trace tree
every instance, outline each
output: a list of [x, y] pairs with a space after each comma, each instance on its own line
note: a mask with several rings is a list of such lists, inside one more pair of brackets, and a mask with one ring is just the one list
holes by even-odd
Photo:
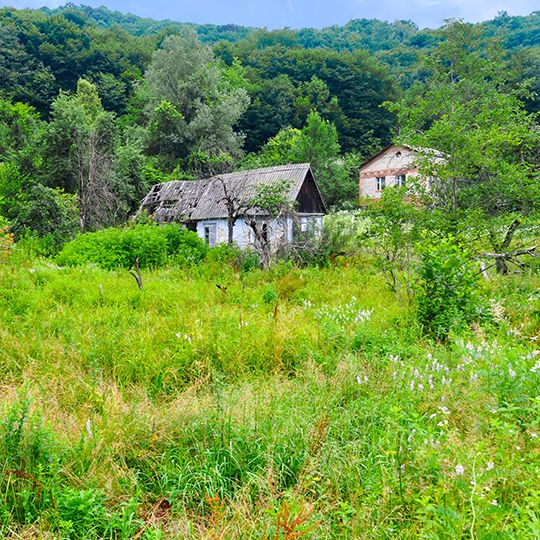
[[424, 224], [421, 218], [421, 213], [413, 201], [409, 200], [405, 197], [404, 188], [391, 187], [385, 190], [380, 200], [369, 206], [363, 213], [365, 218], [370, 222], [367, 243], [375, 256], [375, 264], [382, 272], [389, 287], [395, 292], [400, 292], [404, 288], [407, 295], [411, 299], [411, 283], [412, 265], [411, 256], [413, 246], [418, 239], [421, 228]]
[[[163, 116], [163, 102], [168, 103], [168, 133], [183, 134], [183, 148], [176, 148], [176, 161], [188, 155], [192, 151], [203, 151], [211, 155], [229, 154], [236, 157], [240, 155], [243, 139], [240, 133], [235, 131], [234, 127], [248, 106], [249, 100], [246, 90], [238, 85], [238, 78], [224, 75], [224, 67], [215, 59], [211, 49], [199, 42], [195, 32], [186, 29], [179, 34], [170, 36], [165, 39], [161, 48], [155, 52], [146, 75], [146, 82], [150, 96], [149, 105], [152, 111], [157, 111]], [[174, 112], [175, 118], [170, 116]]]
[[156, 156], [158, 165], [164, 170], [172, 170], [177, 164], [179, 158], [185, 158], [187, 154], [186, 141], [187, 143], [187, 124], [181, 112], [171, 103], [167, 101], [162, 101], [153, 111], [147, 131], [146, 144], [146, 151], [148, 155]]
[[[363, 51], [337, 52], [325, 48], [305, 50], [300, 47], [288, 48], [277, 46], [261, 49], [245, 48], [239, 44], [237, 52], [240, 59], [246, 67], [252, 81], [268, 89], [263, 96], [254, 95], [253, 104], [248, 114], [250, 125], [242, 125], [243, 129], [250, 132], [252, 127], [257, 129], [257, 140], [264, 142], [265, 138], [260, 133], [268, 125], [270, 129], [266, 129], [266, 139], [275, 135], [277, 131], [267, 104], [270, 100], [277, 100], [272, 95], [274, 89], [266, 87], [271, 80], [277, 89], [278, 80], [283, 89], [276, 96], [283, 96], [278, 107], [273, 107], [278, 118], [286, 118], [276, 128], [280, 129], [288, 125], [294, 125], [307, 112], [305, 108], [306, 100], [315, 99], [312, 104], [322, 117], [333, 122], [338, 130], [341, 146], [346, 151], [363, 151], [366, 136], [375, 137], [381, 145], [389, 142], [391, 129], [394, 123], [393, 115], [379, 106], [384, 102], [396, 97], [396, 87], [389, 75], [387, 67], [380, 64]], [[327, 88], [329, 100], [323, 99]]]
[[247, 203], [248, 209], [245, 222], [251, 229], [254, 234], [254, 246], [259, 255], [261, 268], [266, 268], [269, 264], [271, 260], [271, 238], [269, 232], [267, 223], [262, 223], [256, 218], [261, 213], [270, 217], [274, 222], [293, 209], [288, 197], [288, 193], [290, 189], [290, 183], [285, 181], [257, 185], [255, 194]]
[[292, 128], [283, 129], [266, 143], [258, 154], [252, 154], [247, 156], [243, 163], [244, 167], [270, 166], [291, 163], [310, 163], [315, 176], [321, 189], [324, 200], [330, 206], [339, 206], [356, 200], [358, 191], [356, 173], [360, 159], [357, 154], [340, 155], [337, 130], [331, 122], [324, 120], [318, 112], [312, 111], [307, 118], [306, 124], [302, 129]]
[[234, 239], [234, 227], [239, 217], [247, 211], [250, 205], [250, 201], [244, 197], [240, 182], [235, 183], [227, 182], [219, 175], [216, 180], [220, 182], [223, 192], [223, 196], [221, 200], [225, 205], [227, 212], [228, 238], [228, 244], [232, 246]]
[[80, 79], [75, 95], [61, 94], [52, 104], [52, 119], [46, 132], [46, 176], [50, 185], [64, 189], [67, 193], [76, 193], [78, 199], [80, 228], [82, 232], [113, 222], [119, 206], [119, 201], [114, 191], [114, 172], [116, 126], [113, 115], [103, 110], [96, 88], [91, 82]]
[[477, 51], [477, 35], [473, 28], [461, 22], [452, 22], [444, 28], [445, 39], [426, 60], [430, 75], [426, 83], [415, 87], [400, 101], [388, 107], [398, 114], [400, 126], [399, 141], [414, 147], [439, 150], [444, 159], [434, 160], [432, 150], [426, 150], [418, 161], [424, 176], [433, 178], [428, 193], [431, 207], [441, 209], [448, 218], [447, 225], [455, 231], [464, 220], [481, 216], [483, 226], [475, 228], [483, 231], [496, 253], [497, 269], [503, 273], [509, 271], [505, 260], [511, 256], [513, 239], [526, 218], [540, 210], [540, 190], [538, 149], [540, 145], [540, 131], [535, 123], [536, 117], [524, 109], [522, 98], [527, 95], [527, 88], [511, 79], [512, 73], [495, 47], [487, 53]]

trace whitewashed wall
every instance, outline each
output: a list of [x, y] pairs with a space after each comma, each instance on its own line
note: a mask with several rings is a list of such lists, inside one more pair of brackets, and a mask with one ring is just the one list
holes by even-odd
[[[268, 227], [268, 236], [273, 247], [277, 247], [286, 243], [293, 242], [294, 219], [290, 216], [271, 221], [267, 220], [259, 220], [260, 223], [266, 222]], [[209, 227], [213, 230], [215, 229], [215, 235], [211, 233], [210, 246], [228, 242], [228, 225], [226, 219], [209, 219], [198, 221], [196, 231], [199, 237], [204, 240], [206, 239], [205, 228]], [[250, 227], [246, 224], [244, 219], [241, 218], [236, 221], [233, 231], [233, 240], [239, 247], [243, 249], [253, 245], [254, 239], [254, 235]], [[307, 227], [314, 226], [316, 231], [322, 231], [323, 220], [323, 216], [310, 216], [304, 217], [300, 216], [295, 219], [300, 220], [300, 226], [303, 228], [302, 222]]]

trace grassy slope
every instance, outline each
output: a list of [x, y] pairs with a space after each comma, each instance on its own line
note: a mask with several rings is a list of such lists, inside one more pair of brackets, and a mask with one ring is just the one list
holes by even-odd
[[[382, 286], [383, 281], [369, 266], [300, 270], [281, 268], [269, 273], [254, 272], [242, 278], [231, 269], [205, 265], [193, 270], [164, 270], [144, 273], [145, 291], [139, 292], [127, 272], [50, 268], [44, 263], [16, 263], [0, 268], [0, 367], [3, 410], [0, 434], [0, 460], [4, 463], [0, 508], [3, 529], [32, 537], [39, 531], [62, 531], [62, 537], [161, 538], [292, 538], [276, 525], [303, 512], [306, 538], [456, 538], [474, 533], [479, 538], [530, 538], [540, 534], [540, 474], [539, 371], [531, 370], [540, 358], [533, 355], [540, 303], [535, 278], [510, 278], [491, 287], [499, 323], [443, 346], [422, 339], [408, 308]], [[228, 286], [223, 294], [215, 284]]]

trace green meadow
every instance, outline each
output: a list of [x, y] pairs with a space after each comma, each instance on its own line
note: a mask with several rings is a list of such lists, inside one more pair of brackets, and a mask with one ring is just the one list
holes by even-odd
[[537, 341], [540, 319], [539, 276], [532, 275], [495, 276], [481, 285], [487, 311], [481, 322], [441, 342], [427, 336], [406, 297], [391, 292], [369, 258], [340, 259], [327, 268], [299, 268], [280, 262], [268, 270], [244, 271], [226, 263], [208, 260], [188, 268], [172, 267], [142, 271], [142, 291], [127, 270], [102, 270], [94, 266], [60, 267], [47, 260], [16, 256], [0, 266], [0, 464], [0, 530], [3, 538], [164, 538], [245, 539], [422, 538], [540, 538], [540, 354]]

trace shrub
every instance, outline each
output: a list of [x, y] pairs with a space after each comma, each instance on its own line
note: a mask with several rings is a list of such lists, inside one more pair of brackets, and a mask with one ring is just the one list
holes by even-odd
[[326, 215], [324, 221], [324, 236], [328, 251], [332, 254], [357, 254], [365, 244], [373, 224], [370, 219], [363, 210], [356, 210], [354, 211], [341, 211]]
[[28, 400], [21, 400], [12, 404], [0, 419], [0, 461], [3, 465], [0, 481], [0, 506], [7, 510], [6, 514], [0, 518], [0, 526], [13, 521], [25, 523], [34, 521], [45, 510], [53, 507], [53, 480], [59, 469], [61, 460], [61, 450], [54, 437], [48, 428], [44, 426], [39, 415], [30, 414]]
[[165, 265], [170, 262], [183, 265], [199, 263], [206, 255], [206, 247], [196, 234], [178, 225], [171, 224], [162, 226], [152, 225], [139, 225], [129, 228], [110, 228], [95, 232], [83, 234], [64, 246], [63, 250], [59, 253], [56, 259], [59, 264], [71, 266], [93, 263], [104, 269], [129, 268], [133, 266], [138, 257], [141, 268], [157, 267]]
[[419, 320], [428, 332], [438, 338], [445, 339], [451, 331], [459, 329], [475, 320], [479, 316], [478, 301], [478, 289], [479, 273], [473, 266], [466, 250], [451, 237], [435, 242], [426, 243], [420, 247], [421, 255], [421, 260], [418, 279], [416, 284], [418, 293], [416, 299]]
[[48, 238], [43, 245], [47, 246], [46, 255], [56, 253], [64, 242], [74, 238], [79, 227], [78, 220], [78, 213], [75, 196], [64, 193], [60, 190], [47, 187], [37, 183], [23, 196], [14, 202], [12, 210], [14, 214], [11, 227], [17, 239], [29, 235]]
[[260, 260], [258, 254], [254, 251], [250, 249], [241, 250], [238, 246], [223, 243], [216, 246], [208, 251], [207, 258], [209, 262], [221, 264], [228, 264], [242, 271], [248, 272], [249, 271], [260, 267]]

